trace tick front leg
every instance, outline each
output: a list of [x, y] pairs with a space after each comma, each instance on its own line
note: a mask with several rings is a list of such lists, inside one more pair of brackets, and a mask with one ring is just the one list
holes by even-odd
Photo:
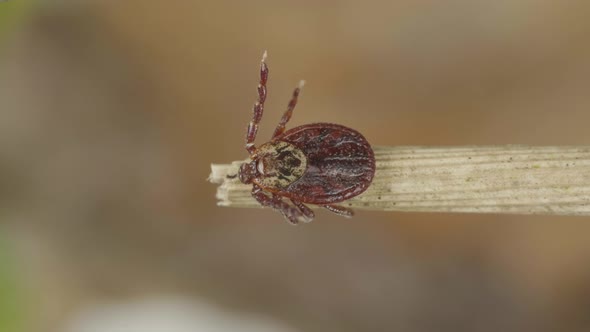
[[296, 200], [291, 199], [291, 201], [305, 216], [307, 219], [303, 221], [306, 222], [310, 222], [314, 219], [315, 215], [313, 211], [311, 209], [301, 202]]
[[332, 212], [345, 217], [349, 218], [353, 216], [354, 214], [353, 210], [339, 205], [329, 204], [331, 205], [323, 205], [323, 207]]
[[269, 71], [265, 61], [266, 61], [267, 53], [265, 50], [261, 61], [260, 74], [260, 79], [259, 84], [257, 88], [258, 92], [258, 98], [253, 107], [253, 115], [252, 119], [249, 124], [247, 131], [246, 138], [246, 149], [250, 155], [254, 154], [256, 150], [254, 143], [258, 129], [258, 126], [262, 118], [267, 91], [266, 85], [268, 77]]
[[307, 221], [306, 217], [301, 211], [294, 207], [284, 202], [281, 197], [271, 193], [269, 197], [259, 186], [254, 186], [251, 194], [261, 205], [270, 207], [280, 212], [291, 224], [295, 225], [299, 223], [299, 221]]
[[303, 88], [305, 81], [302, 80], [294, 91], [291, 99], [288, 105], [287, 109], [283, 115], [273, 134], [272, 138], [279, 136], [285, 131], [285, 127], [291, 117], [297, 103], [298, 97], [302, 88]]

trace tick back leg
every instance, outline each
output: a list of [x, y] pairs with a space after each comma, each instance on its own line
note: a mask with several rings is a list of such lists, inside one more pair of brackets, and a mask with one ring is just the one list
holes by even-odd
[[315, 215], [313, 211], [308, 207], [304, 204], [302, 202], [291, 199], [291, 202], [305, 215], [306, 219], [304, 222], [310, 222], [314, 219]]
[[332, 212], [345, 217], [349, 218], [353, 216], [354, 214], [353, 210], [339, 205], [330, 204], [332, 205], [323, 205], [323, 207]]
[[273, 134], [272, 138], [279, 136], [285, 131], [285, 127], [291, 117], [297, 103], [298, 98], [299, 94], [305, 83], [303, 80], [299, 82], [298, 88], [297, 86], [294, 91], [291, 99], [288, 105], [287, 109], [283, 115]]
[[268, 78], [269, 72], [266, 62], [267, 52], [265, 51], [262, 58], [261, 62], [260, 73], [260, 79], [259, 84], [257, 88], [258, 92], [258, 98], [253, 107], [253, 116], [251, 121], [248, 127], [246, 137], [246, 149], [250, 155], [254, 154], [256, 150], [254, 143], [258, 129], [258, 126], [261, 120], [263, 113], [264, 109], [264, 105], [267, 93], [266, 83]]
[[299, 221], [306, 221], [307, 219], [303, 213], [299, 210], [283, 201], [280, 197], [273, 194], [270, 196], [266, 195], [264, 191], [259, 186], [254, 186], [251, 193], [252, 195], [261, 205], [270, 207], [280, 212], [290, 223], [295, 225], [299, 223]]

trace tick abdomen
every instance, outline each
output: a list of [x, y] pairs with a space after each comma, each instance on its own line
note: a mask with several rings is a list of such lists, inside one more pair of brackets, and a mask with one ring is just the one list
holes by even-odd
[[296, 199], [306, 203], [319, 204], [337, 203], [358, 195], [366, 190], [372, 180], [375, 170], [375, 161], [374, 154], [369, 144], [361, 134], [354, 130], [337, 124], [321, 123], [315, 123], [294, 128], [286, 132], [275, 140], [285, 142], [301, 150], [306, 158], [307, 166], [303, 175], [283, 189], [277, 192], [281, 195]]

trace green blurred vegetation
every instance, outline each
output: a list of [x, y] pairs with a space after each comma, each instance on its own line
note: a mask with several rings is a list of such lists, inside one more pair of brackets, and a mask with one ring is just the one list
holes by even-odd
[[[17, 332], [22, 330], [24, 320], [23, 319], [21, 292], [19, 291], [15, 257], [11, 254], [10, 245], [4, 236], [0, 227], [0, 332]], [[25, 21], [33, 6], [35, 0], [9, 0], [0, 2], [0, 52], [4, 49], [5, 42], [11, 32], [15, 31], [17, 27]]]
[[0, 331], [5, 332], [14, 332], [22, 330], [23, 316], [20, 298], [21, 293], [19, 292], [16, 268], [15, 267], [15, 257], [11, 255], [10, 245], [3, 236], [1, 228], [0, 231]]
[[30, 11], [31, 8], [33, 8], [34, 0], [9, 0], [5, 1], [0, 1], [0, 51], [3, 47], [3, 43], [10, 32], [20, 23], [24, 21]]

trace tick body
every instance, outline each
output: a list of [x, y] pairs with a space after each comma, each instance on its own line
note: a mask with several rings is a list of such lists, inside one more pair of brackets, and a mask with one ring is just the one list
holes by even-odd
[[308, 222], [314, 218], [314, 213], [306, 204], [318, 205], [338, 214], [348, 217], [353, 216], [353, 211], [337, 204], [360, 194], [366, 190], [372, 181], [375, 171], [375, 160], [373, 150], [367, 141], [359, 132], [341, 125], [326, 123], [316, 123], [304, 125], [285, 131], [285, 126], [290, 119], [296, 104], [303, 82], [295, 89], [291, 100], [270, 141], [255, 148], [254, 142], [263, 111], [267, 92], [266, 85], [269, 71], [265, 61], [266, 51], [261, 62], [260, 79], [258, 90], [258, 99], [253, 108], [253, 117], [246, 134], [246, 148], [252, 161], [242, 164], [238, 173], [240, 181], [253, 186], [252, 195], [261, 205], [271, 207], [280, 212], [290, 223], [295, 224], [301, 221]]

